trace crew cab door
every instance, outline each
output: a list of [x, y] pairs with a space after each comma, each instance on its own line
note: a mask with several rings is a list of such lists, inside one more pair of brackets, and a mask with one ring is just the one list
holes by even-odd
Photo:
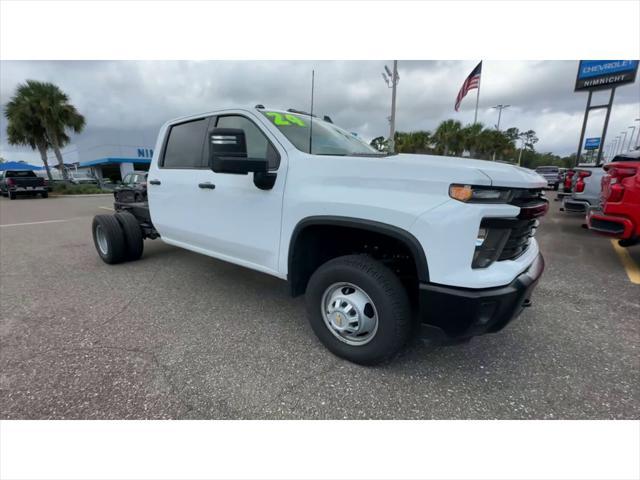
[[[195, 158], [199, 147], [201, 155], [199, 162], [193, 160], [188, 168], [158, 168], [149, 174], [149, 193], [151, 214], [154, 224], [165, 241], [221, 259], [280, 276], [277, 271], [282, 215], [282, 207], [286, 169], [286, 153], [269, 132], [260, 127], [255, 120], [244, 114], [227, 114], [208, 118], [206, 124], [195, 124], [190, 126], [193, 133], [191, 155]], [[254, 184], [254, 175], [250, 173], [242, 175], [212, 172], [208, 164], [208, 131], [215, 127], [240, 128], [245, 132], [249, 158], [270, 158], [270, 171], [277, 174], [273, 187], [265, 191]], [[171, 164], [173, 151], [172, 134], [181, 144], [188, 135], [183, 135], [177, 130], [168, 132], [163, 162]], [[162, 185], [152, 185], [157, 176]], [[162, 195], [155, 195], [162, 190]]]

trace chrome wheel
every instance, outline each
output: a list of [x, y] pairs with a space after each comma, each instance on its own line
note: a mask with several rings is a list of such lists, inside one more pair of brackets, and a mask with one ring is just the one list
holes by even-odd
[[106, 235], [101, 225], [97, 225], [95, 231], [96, 239], [100, 252], [104, 255], [108, 255], [108, 245]]
[[366, 344], [374, 338], [378, 327], [378, 314], [373, 302], [366, 292], [354, 284], [344, 282], [334, 284], [328, 287], [323, 294], [321, 302], [322, 315], [325, 323], [330, 332], [340, 340], [350, 345], [359, 346]]

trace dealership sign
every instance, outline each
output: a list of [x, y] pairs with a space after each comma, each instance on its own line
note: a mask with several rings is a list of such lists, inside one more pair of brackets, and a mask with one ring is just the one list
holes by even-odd
[[137, 148], [137, 154], [138, 158], [152, 158], [153, 156], [153, 149], [147, 148]]
[[628, 83], [633, 83], [636, 77], [639, 61], [637, 60], [580, 60], [579, 67], [575, 87], [575, 91], [600, 89], [613, 87]]
[[588, 138], [585, 140], [585, 144], [584, 146], [585, 150], [595, 150], [599, 148], [600, 144], [600, 137], [596, 137], [592, 138]]

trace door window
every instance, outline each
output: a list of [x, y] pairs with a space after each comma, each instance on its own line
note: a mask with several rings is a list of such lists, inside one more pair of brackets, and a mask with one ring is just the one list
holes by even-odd
[[165, 168], [199, 168], [203, 167], [203, 151], [209, 119], [205, 118], [184, 123], [172, 126], [170, 130], [165, 149], [162, 166]]
[[245, 132], [245, 136], [247, 145], [247, 153], [249, 158], [262, 159], [267, 159], [270, 171], [279, 168], [280, 157], [277, 151], [268, 139], [255, 123], [245, 117], [237, 115], [218, 117], [217, 128], [230, 128], [241, 129]]

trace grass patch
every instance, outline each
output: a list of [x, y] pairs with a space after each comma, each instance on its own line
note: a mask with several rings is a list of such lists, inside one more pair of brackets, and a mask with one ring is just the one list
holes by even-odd
[[61, 183], [53, 185], [52, 194], [63, 195], [95, 194], [109, 193], [102, 190], [96, 185], [76, 185], [70, 184]]

